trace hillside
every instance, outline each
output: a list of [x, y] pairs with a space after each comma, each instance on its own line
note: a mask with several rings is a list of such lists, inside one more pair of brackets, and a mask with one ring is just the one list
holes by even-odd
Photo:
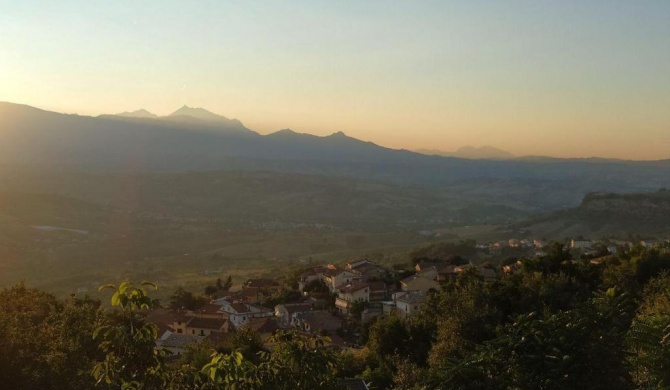
[[555, 238], [583, 236], [589, 238], [600, 238], [609, 236], [624, 237], [635, 234], [637, 235], [667, 238], [670, 233], [670, 191], [662, 189], [656, 192], [627, 194], [603, 193], [591, 193], [586, 195], [578, 207], [534, 218], [517, 225], [518, 228], [529, 230], [531, 234], [537, 237], [550, 237]]

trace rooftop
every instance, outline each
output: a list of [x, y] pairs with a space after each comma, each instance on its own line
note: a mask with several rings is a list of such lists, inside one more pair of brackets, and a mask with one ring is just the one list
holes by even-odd
[[284, 307], [289, 314], [292, 314], [297, 312], [301, 312], [308, 311], [312, 310], [312, 304], [310, 303], [293, 303], [289, 304], [283, 304], [277, 305], [277, 307], [282, 306]]
[[352, 282], [354, 283], [349, 283], [344, 285], [338, 286], [337, 289], [340, 293], [351, 293], [371, 286], [368, 283], [364, 282]]
[[191, 328], [206, 329], [215, 330], [219, 330], [224, 327], [227, 320], [224, 319], [214, 318], [193, 317], [187, 322], [187, 327]]
[[204, 338], [203, 336], [180, 334], [173, 333], [160, 343], [162, 347], [168, 347], [183, 348], [199, 344]]
[[327, 330], [327, 331], [339, 329], [342, 325], [342, 319], [334, 316], [326, 311], [312, 311], [296, 314], [296, 317], [301, 320], [307, 324], [311, 327], [313, 331], [320, 330]]

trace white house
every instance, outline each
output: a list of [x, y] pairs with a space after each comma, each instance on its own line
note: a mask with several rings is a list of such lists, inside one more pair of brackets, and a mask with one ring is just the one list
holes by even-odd
[[221, 305], [221, 309], [228, 317], [228, 324], [237, 330], [251, 318], [255, 318], [274, 317], [274, 310], [260, 306], [247, 303], [237, 302], [232, 302], [224, 298], [212, 302]]
[[336, 298], [335, 305], [342, 313], [347, 314], [349, 313], [352, 304], [356, 302], [370, 302], [370, 287], [368, 283], [356, 281], [345, 285], [339, 286], [337, 290], [338, 297]]
[[361, 275], [351, 271], [345, 270], [327, 270], [331, 272], [324, 273], [324, 282], [329, 288], [330, 292], [336, 292], [337, 288], [342, 285], [348, 284], [362, 279]]

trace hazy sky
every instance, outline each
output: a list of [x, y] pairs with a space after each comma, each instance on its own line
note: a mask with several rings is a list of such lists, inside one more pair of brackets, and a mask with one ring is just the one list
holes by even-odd
[[143, 108], [163, 116], [186, 104], [242, 120], [248, 127], [263, 133], [289, 127], [297, 131], [323, 135], [341, 130], [355, 137], [396, 148], [426, 148], [452, 150], [465, 145], [494, 145], [519, 155], [536, 154], [576, 157], [596, 156], [644, 159], [670, 158], [670, 1], [591, 0], [465, 1], [288, 1], [29, 1], [0, 1], [0, 100], [27, 104], [56, 111], [95, 115]]

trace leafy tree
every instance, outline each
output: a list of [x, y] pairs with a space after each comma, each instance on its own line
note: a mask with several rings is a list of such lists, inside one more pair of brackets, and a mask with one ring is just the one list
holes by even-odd
[[90, 336], [99, 315], [99, 302], [88, 299], [79, 299], [72, 297], [64, 301], [57, 300], [53, 295], [20, 284], [0, 292], [0, 387], [11, 389], [88, 389], [94, 385], [89, 373], [96, 355], [96, 347]]
[[111, 301], [113, 307], [120, 309], [110, 314], [104, 323], [94, 331], [93, 338], [99, 341], [99, 348], [104, 354], [104, 359], [96, 364], [92, 372], [97, 384], [111, 388], [134, 389], [151, 389], [158, 388], [164, 385], [166, 380], [164, 357], [168, 352], [154, 348], [158, 330], [157, 326], [146, 321], [142, 312], [151, 308], [153, 303], [143, 286], [156, 286], [150, 283], [144, 283], [140, 286], [135, 286], [128, 282], [122, 282], [117, 288], [113, 285], [101, 286], [100, 290], [108, 288], [114, 290]]
[[324, 343], [331, 340], [327, 338], [304, 336], [294, 332], [278, 332], [269, 341], [276, 343], [270, 352], [259, 352], [263, 362], [259, 366], [263, 372], [264, 381], [267, 385], [263, 388], [282, 390], [296, 389], [300, 390], [323, 389], [338, 389], [339, 387], [336, 381], [335, 374], [338, 370], [339, 365], [337, 353], [331, 349], [325, 348]]
[[450, 360], [441, 371], [433, 371], [432, 384], [437, 388], [453, 388], [457, 389], [474, 388], [502, 389], [517, 388], [541, 389], [592, 388], [627, 389], [632, 385], [628, 367], [625, 363], [625, 332], [629, 325], [632, 312], [630, 299], [624, 294], [618, 294], [613, 289], [596, 297], [580, 308], [568, 311], [559, 311], [545, 317], [535, 312], [517, 316], [512, 323], [504, 324], [498, 328], [496, 338], [478, 345], [462, 360]]
[[191, 292], [186, 290], [182, 287], [178, 287], [175, 291], [171, 296], [169, 305], [171, 309], [176, 310], [183, 309], [192, 310], [196, 310], [201, 307], [205, 305], [209, 300], [205, 297], [200, 296], [196, 296]]
[[316, 279], [311, 281], [306, 284], [303, 290], [304, 291], [310, 293], [318, 294], [319, 293], [329, 293], [330, 291], [324, 281], [320, 279]]
[[628, 334], [627, 341], [631, 353], [629, 360], [633, 367], [632, 374], [637, 385], [641, 388], [664, 388], [670, 384], [670, 274], [666, 271], [659, 276], [650, 280], [644, 288], [643, 299], [637, 314]]

